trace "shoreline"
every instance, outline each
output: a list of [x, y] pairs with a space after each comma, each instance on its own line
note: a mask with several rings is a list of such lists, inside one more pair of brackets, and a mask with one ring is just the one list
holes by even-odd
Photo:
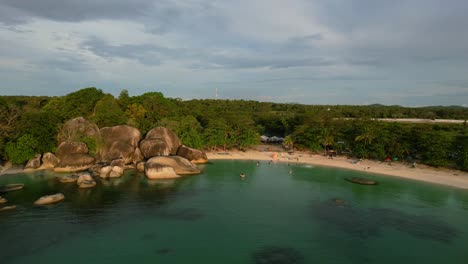
[[[323, 155], [311, 153], [303, 151], [296, 151], [292, 154], [282, 151], [253, 149], [245, 151], [234, 150], [226, 151], [212, 151], [206, 152], [208, 160], [241, 160], [264, 161], [271, 161], [284, 163], [305, 164], [346, 169], [395, 177], [420, 181], [468, 190], [468, 172], [461, 171], [453, 169], [432, 167], [424, 164], [418, 164], [414, 169], [408, 164], [400, 161], [384, 162], [369, 160], [361, 160], [359, 161], [342, 156], [338, 156], [331, 159]], [[14, 166], [9, 166], [0, 171], [0, 176], [27, 172], [22, 167]], [[273, 159], [274, 153], [277, 153], [277, 158]]]
[[244, 152], [242, 151], [235, 150], [231, 151], [216, 151], [206, 152], [208, 160], [239, 160], [270, 161], [286, 163], [305, 164], [346, 169], [389, 176], [421, 181], [468, 190], [468, 172], [445, 168], [439, 168], [421, 164], [417, 164], [415, 168], [411, 168], [409, 164], [397, 161], [387, 162], [383, 162], [368, 160], [357, 161], [356, 159], [349, 159], [342, 156], [338, 156], [331, 159], [325, 156], [301, 151], [295, 151], [292, 155], [285, 152], [277, 151], [277, 159], [273, 160], [274, 151], [248, 150]]

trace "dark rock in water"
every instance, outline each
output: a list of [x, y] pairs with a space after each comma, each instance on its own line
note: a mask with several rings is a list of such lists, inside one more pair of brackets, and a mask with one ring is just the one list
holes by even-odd
[[259, 264], [289, 264], [304, 263], [304, 256], [297, 250], [292, 248], [280, 247], [267, 247], [253, 253], [252, 256], [254, 263]]
[[453, 239], [457, 237], [457, 230], [445, 222], [432, 216], [418, 215], [410, 215], [397, 210], [381, 208], [373, 208], [369, 210], [371, 215], [381, 221], [385, 225], [392, 227], [401, 232], [403, 232], [418, 238], [424, 239], [428, 239], [441, 242], [450, 243]]
[[346, 178], [345, 180], [349, 181], [353, 183], [355, 183], [363, 185], [376, 185], [378, 184], [377, 181], [372, 180], [363, 178], [354, 177], [352, 178]]
[[449, 243], [457, 237], [458, 231], [447, 223], [431, 216], [412, 215], [394, 209], [378, 208], [372, 208], [368, 210], [359, 209], [348, 206], [344, 206], [335, 202], [336, 198], [324, 203], [317, 203], [313, 204], [311, 212], [315, 218], [325, 225], [333, 225], [333, 228], [364, 239], [371, 237], [379, 236], [382, 228], [392, 228], [415, 237], [428, 240], [432, 240], [445, 243]]

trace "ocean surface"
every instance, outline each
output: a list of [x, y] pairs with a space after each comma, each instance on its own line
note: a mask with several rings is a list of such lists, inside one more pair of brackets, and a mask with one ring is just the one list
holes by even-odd
[[[392, 177], [331, 168], [294, 164], [260, 162], [259, 166], [253, 161], [213, 161], [202, 166], [204, 173], [175, 180], [148, 181], [141, 172], [127, 171], [122, 178], [98, 181], [96, 188], [82, 190], [72, 183], [59, 183], [55, 177], [63, 175], [45, 171], [27, 174], [5, 175], [0, 177], [0, 185], [22, 182], [26, 188], [1, 195], [17, 206], [16, 210], [0, 212], [0, 264], [19, 263], [185, 263], [276, 263], [393, 263], [433, 263], [468, 264], [468, 191]], [[34, 206], [33, 202], [42, 195], [64, 192], [66, 200], [52, 206]], [[348, 177], [365, 177], [379, 181], [378, 186], [363, 186], [344, 181]], [[246, 173], [246, 178], [238, 177], [240, 173]]]

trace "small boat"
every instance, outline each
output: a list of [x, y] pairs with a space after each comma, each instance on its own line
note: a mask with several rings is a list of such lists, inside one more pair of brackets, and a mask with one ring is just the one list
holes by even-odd
[[33, 203], [36, 205], [44, 205], [54, 203], [61, 201], [65, 199], [65, 196], [61, 193], [56, 193], [58, 194], [48, 195], [44, 196], [40, 198]]
[[21, 189], [25, 186], [24, 185], [23, 183], [17, 183], [15, 184], [10, 184], [3, 186], [0, 187], [0, 193], [3, 193], [12, 191]]
[[97, 183], [93, 180], [84, 180], [79, 184], [79, 188], [91, 188], [95, 186], [96, 184]]
[[16, 208], [16, 205], [10, 205], [12, 206], [8, 206], [0, 207], [0, 211], [5, 211], [12, 210]]
[[352, 177], [354, 178], [345, 178], [345, 180], [346, 180], [353, 183], [364, 185], [377, 185], [378, 183], [378, 182], [373, 180], [362, 178], [356, 177]]
[[247, 175], [244, 173], [240, 173], [240, 177], [243, 178]]
[[7, 200], [4, 198], [0, 196], [0, 204], [7, 203]]

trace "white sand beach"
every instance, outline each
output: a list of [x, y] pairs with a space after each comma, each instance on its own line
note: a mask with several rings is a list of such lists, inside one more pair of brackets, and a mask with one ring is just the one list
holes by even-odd
[[445, 168], [438, 168], [425, 165], [419, 164], [414, 168], [409, 164], [402, 162], [380, 162], [368, 160], [362, 160], [350, 159], [340, 156], [330, 159], [322, 155], [296, 151], [292, 155], [285, 152], [277, 152], [277, 160], [273, 159], [275, 151], [249, 150], [247, 151], [219, 151], [207, 152], [208, 160], [217, 160], [221, 159], [230, 160], [250, 160], [283, 162], [309, 164], [314, 165], [334, 167], [387, 175], [445, 185], [458, 188], [468, 189], [468, 173], [461, 171]]

